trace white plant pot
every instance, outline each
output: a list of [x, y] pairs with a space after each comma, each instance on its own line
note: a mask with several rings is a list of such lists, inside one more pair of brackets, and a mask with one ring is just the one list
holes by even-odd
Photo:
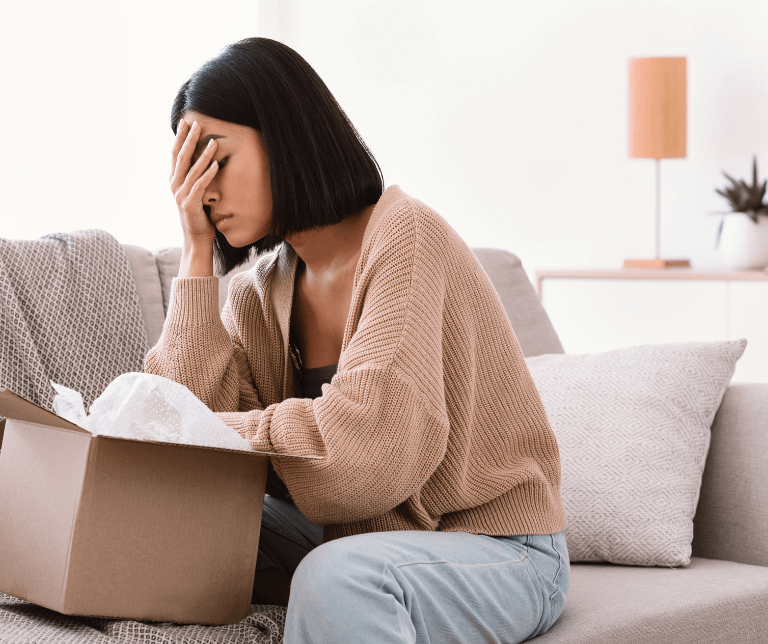
[[762, 214], [758, 216], [758, 224], [754, 223], [748, 215], [741, 213], [729, 213], [725, 218], [720, 239], [720, 248], [729, 266], [735, 270], [749, 270], [762, 269], [768, 267], [768, 216]]

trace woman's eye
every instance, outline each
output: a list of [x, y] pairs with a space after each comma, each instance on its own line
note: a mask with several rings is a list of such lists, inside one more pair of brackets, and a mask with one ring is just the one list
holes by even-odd
[[[228, 158], [229, 157], [225, 157], [219, 161], [218, 162], [219, 169], [220, 169], [225, 165]], [[209, 168], [212, 166], [213, 162], [213, 160], [212, 160], [208, 167]]]

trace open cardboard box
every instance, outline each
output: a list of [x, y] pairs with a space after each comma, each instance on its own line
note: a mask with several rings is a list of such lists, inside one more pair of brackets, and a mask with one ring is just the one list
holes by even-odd
[[254, 579], [269, 454], [263, 453], [95, 435], [5, 388], [0, 388], [0, 416], [6, 416], [4, 431], [0, 420], [0, 591], [68, 615], [185, 623], [220, 624], [237, 623], [249, 615]]

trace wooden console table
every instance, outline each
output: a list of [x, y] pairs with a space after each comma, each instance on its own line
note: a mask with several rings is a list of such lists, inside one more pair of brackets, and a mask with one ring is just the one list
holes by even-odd
[[645, 279], [689, 280], [744, 281], [768, 281], [768, 274], [764, 271], [708, 271], [685, 268], [673, 268], [659, 269], [645, 268], [641, 269], [633, 268], [626, 269], [562, 270], [545, 270], [536, 272], [536, 291], [541, 300], [542, 294], [542, 280], [551, 278], [568, 279], [578, 278], [587, 279]]
[[626, 269], [566, 270], [544, 270], [535, 272], [535, 288], [567, 353], [593, 353], [642, 344], [655, 344], [691, 341], [713, 341], [746, 338], [748, 343], [744, 354], [737, 364], [733, 382], [768, 382], [768, 274], [764, 271], [709, 271], [686, 268], [630, 268]]

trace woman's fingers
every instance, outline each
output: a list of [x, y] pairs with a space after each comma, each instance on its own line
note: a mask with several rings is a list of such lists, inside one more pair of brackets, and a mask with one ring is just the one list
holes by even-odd
[[212, 244], [216, 233], [216, 229], [205, 212], [202, 203], [202, 197], [208, 185], [217, 172], [218, 166], [215, 162], [211, 167], [198, 178], [188, 191], [183, 186], [176, 194], [185, 243], [201, 243], [205, 245]]
[[211, 158], [214, 154], [218, 143], [212, 138], [192, 168], [187, 174], [188, 178], [192, 178], [193, 181], [197, 179], [204, 172], [206, 168], [210, 166]]
[[180, 119], [177, 125], [176, 137], [175, 138], [172, 150], [172, 159], [170, 176], [172, 181], [176, 170], [178, 156], [182, 146], [186, 138], [188, 127], [186, 123], [183, 119]]
[[[219, 165], [214, 161], [212, 165], [196, 180], [189, 194], [189, 199], [195, 203], [199, 201], [202, 205], [202, 197], [204, 192], [208, 185], [215, 175]], [[203, 159], [201, 158], [198, 163]]]
[[178, 155], [185, 140], [188, 128], [186, 123], [182, 118], [178, 122], [172, 152], [171, 175], [172, 177], [175, 172]]
[[203, 195], [218, 170], [218, 163], [209, 164], [217, 146], [216, 141], [212, 139], [192, 167], [190, 168], [192, 158], [200, 137], [200, 126], [195, 122], [186, 135], [187, 126], [182, 126], [180, 120], [173, 148], [173, 171], [171, 177], [171, 186], [179, 211], [185, 242], [190, 241], [197, 243], [212, 243], [217, 231], [205, 212], [202, 202]]
[[[210, 167], [211, 160], [216, 150], [216, 142], [212, 139], [206, 148], [192, 167], [187, 173], [185, 178], [174, 193], [182, 195], [187, 191], [190, 191], [195, 184], [203, 175], [206, 169]], [[178, 168], [188, 167], [188, 162]]]
[[175, 193], [179, 186], [185, 182], [188, 176], [193, 153], [199, 139], [201, 129], [198, 123], [194, 121], [185, 139], [183, 132], [180, 136], [184, 139], [175, 161], [174, 172], [171, 179], [171, 185]]

